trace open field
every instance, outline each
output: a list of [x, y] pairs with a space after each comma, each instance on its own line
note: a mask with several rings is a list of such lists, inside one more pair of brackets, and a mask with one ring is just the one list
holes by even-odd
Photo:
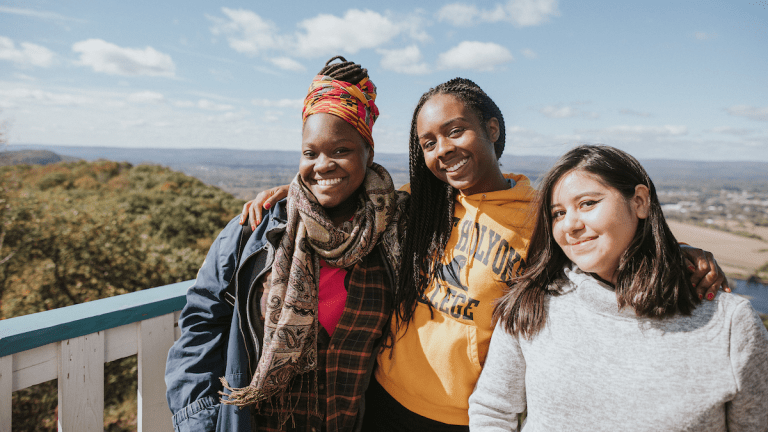
[[723, 269], [729, 276], [746, 277], [756, 273], [757, 269], [768, 263], [768, 242], [761, 240], [749, 238], [726, 232], [694, 225], [668, 220], [669, 225], [678, 240], [712, 252]]

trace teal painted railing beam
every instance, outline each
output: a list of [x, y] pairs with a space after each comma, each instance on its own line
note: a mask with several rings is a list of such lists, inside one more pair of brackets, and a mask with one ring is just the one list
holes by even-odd
[[0, 357], [35, 348], [54, 342], [74, 338], [181, 310], [186, 303], [186, 293], [196, 280], [190, 280], [173, 284], [79, 304], [57, 309], [4, 320], [0, 321]]

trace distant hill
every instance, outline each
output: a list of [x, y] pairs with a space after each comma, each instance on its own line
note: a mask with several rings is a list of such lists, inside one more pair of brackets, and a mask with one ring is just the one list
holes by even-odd
[[77, 160], [80, 158], [69, 156], [63, 156], [48, 150], [20, 150], [18, 151], [8, 151], [0, 152], [0, 166], [17, 165], [27, 164], [28, 165], [46, 165], [59, 162], [72, 162]]
[[[300, 155], [299, 151], [211, 149], [163, 149], [22, 145], [12, 145], [7, 149], [47, 151], [61, 155], [91, 161], [101, 159], [130, 162], [135, 165], [145, 163], [163, 165], [196, 177], [209, 184], [214, 185], [230, 192], [241, 198], [251, 198], [254, 192], [278, 184], [288, 183], [296, 174]], [[718, 187], [748, 189], [756, 188], [768, 189], [768, 163], [744, 161], [711, 162], [651, 159], [641, 161], [657, 185], [669, 188], [708, 184]], [[502, 155], [501, 162], [503, 171], [524, 174], [535, 181], [552, 166], [557, 158], [542, 156], [524, 156]], [[408, 182], [408, 154], [376, 153], [375, 160], [389, 170], [397, 186]]]

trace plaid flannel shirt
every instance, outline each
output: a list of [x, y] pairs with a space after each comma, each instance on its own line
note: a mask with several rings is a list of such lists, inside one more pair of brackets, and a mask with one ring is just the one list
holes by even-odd
[[[270, 432], [283, 430], [313, 432], [353, 431], [356, 424], [362, 398], [371, 376], [371, 364], [376, 358], [375, 348], [382, 339], [383, 332], [388, 331], [388, 322], [392, 306], [393, 281], [380, 253], [375, 250], [360, 262], [351, 268], [345, 279], [345, 284], [348, 293], [345, 307], [337, 326], [330, 337], [318, 322], [318, 397], [314, 398], [314, 378], [311, 373], [296, 377], [290, 391], [292, 414], [285, 425], [279, 425], [276, 414], [280, 408], [267, 402], [262, 405], [262, 412], [254, 414], [255, 431]], [[318, 409], [315, 413], [315, 401]]]

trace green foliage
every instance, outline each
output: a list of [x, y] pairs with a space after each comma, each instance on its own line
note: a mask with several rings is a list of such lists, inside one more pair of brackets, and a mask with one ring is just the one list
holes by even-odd
[[[230, 195], [190, 177], [159, 166], [136, 166], [108, 161], [52, 164], [45, 166], [13, 166], [0, 168], [0, 318], [4, 319], [181, 281], [194, 278], [213, 239], [231, 217], [239, 213], [242, 203]], [[105, 365], [105, 431], [136, 430], [136, 359], [128, 358]], [[14, 430], [38, 430], [55, 426], [56, 385], [49, 382], [14, 394], [13, 415]]]

